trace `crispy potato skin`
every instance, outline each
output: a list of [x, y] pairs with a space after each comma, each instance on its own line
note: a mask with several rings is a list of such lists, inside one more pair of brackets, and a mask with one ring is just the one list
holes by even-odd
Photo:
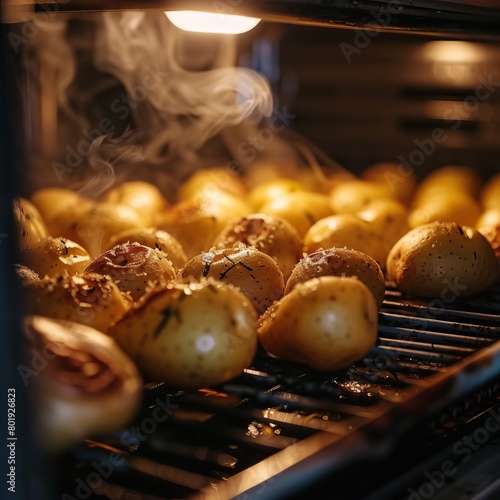
[[425, 298], [441, 298], [448, 300], [475, 295], [486, 291], [496, 282], [498, 274], [498, 266], [493, 249], [484, 236], [474, 228], [446, 222], [434, 222], [412, 229], [396, 243], [389, 254], [387, 261], [387, 278], [395, 283], [399, 290], [410, 295]]
[[234, 248], [215, 250], [201, 254], [192, 258], [179, 272], [179, 278], [186, 280], [192, 279], [199, 280], [206, 277], [210, 277], [219, 281], [238, 287], [251, 302], [260, 315], [275, 301], [282, 297], [285, 286], [282, 272], [274, 260], [268, 255], [252, 247], [245, 248]]
[[285, 294], [290, 293], [298, 284], [317, 277], [324, 276], [338, 276], [353, 277], [357, 278], [365, 284], [372, 292], [376, 300], [379, 309], [383, 303], [385, 292], [385, 278], [380, 266], [373, 258], [366, 254], [352, 249], [344, 248], [330, 248], [328, 249], [322, 249], [305, 256], [301, 260], [294, 268], [285, 286]]
[[260, 341], [265, 350], [271, 355], [291, 361], [304, 363], [318, 371], [332, 371], [344, 369], [365, 356], [375, 344], [378, 333], [378, 311], [375, 298], [366, 285], [359, 280], [354, 278], [331, 276], [323, 276], [299, 284], [288, 294], [271, 306], [261, 318], [258, 331]]

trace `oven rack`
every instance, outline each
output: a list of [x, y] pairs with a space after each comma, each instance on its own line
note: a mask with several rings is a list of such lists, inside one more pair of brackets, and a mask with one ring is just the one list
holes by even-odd
[[[347, 479], [363, 464], [372, 464], [367, 470], [378, 470], [373, 464], [390, 462], [393, 471], [443, 447], [447, 441], [467, 432], [496, 408], [500, 387], [500, 289], [497, 285], [486, 295], [445, 304], [439, 301], [422, 301], [403, 296], [388, 283], [385, 298], [379, 314], [379, 341], [367, 357], [345, 371], [326, 374], [312, 371], [299, 364], [276, 359], [259, 350], [252, 366], [240, 377], [220, 386], [193, 392], [179, 392], [162, 384], [146, 387], [143, 410], [133, 425], [111, 436], [96, 436], [75, 448], [62, 461], [61, 493], [74, 494], [77, 477], [84, 482], [95, 470], [95, 463], [109, 463], [110, 453], [118, 453], [124, 463], [114, 467], [111, 475], [94, 484], [92, 498], [137, 498], [144, 499], [171, 498], [207, 499], [252, 498], [290, 498], [326, 482], [335, 484], [340, 496], [344, 484], [347, 499], [354, 489], [363, 490], [363, 484]], [[151, 423], [158, 408], [165, 412], [166, 418]], [[384, 478], [379, 471], [372, 480]]]

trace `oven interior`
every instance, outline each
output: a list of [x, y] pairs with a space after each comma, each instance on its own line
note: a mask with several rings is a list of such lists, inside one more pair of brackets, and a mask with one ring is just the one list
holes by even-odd
[[[35, 25], [36, 35], [27, 36], [26, 23], [4, 24], [4, 62], [10, 77], [6, 90], [19, 111], [3, 126], [5, 163], [13, 166], [2, 189], [5, 213], [13, 193], [29, 196], [38, 187], [59, 186], [99, 189], [87, 144], [103, 132], [103, 119], [114, 136], [127, 139], [113, 151], [114, 159], [141, 139], [151, 146], [152, 157], [126, 157], [103, 182], [102, 188], [126, 179], [143, 178], [156, 183], [168, 194], [195, 169], [234, 162], [248, 172], [255, 163], [285, 159], [291, 169], [316, 164], [358, 175], [366, 166], [379, 161], [396, 160], [411, 166], [420, 178], [441, 165], [470, 165], [486, 179], [498, 172], [500, 62], [494, 33], [499, 19], [462, 3], [444, 21], [436, 14], [427, 18], [429, 31], [422, 21], [433, 9], [407, 13], [392, 14], [392, 24], [379, 26], [368, 8], [381, 2], [362, 2], [366, 10], [354, 13], [339, 1], [337, 16], [345, 24], [330, 28], [322, 15], [326, 8], [320, 1], [315, 20], [286, 23], [269, 20], [230, 41], [216, 36], [159, 30], [158, 12], [58, 13]], [[497, 285], [482, 297], [427, 301], [406, 297], [388, 283], [379, 318], [379, 339], [373, 352], [344, 372], [324, 375], [301, 365], [272, 358], [260, 349], [252, 365], [240, 377], [219, 386], [186, 393], [163, 384], [146, 386], [142, 411], [130, 426], [111, 435], [92, 436], [63, 455], [47, 459], [30, 438], [30, 415], [19, 416], [18, 426], [28, 436], [20, 444], [20, 467], [33, 478], [24, 498], [33, 498], [32, 490], [48, 492], [38, 498], [299, 498], [327, 490], [337, 498], [467, 498], [498, 493], [496, 446], [499, 438], [500, 348], [500, 289]], [[173, 125], [160, 119], [144, 93], [145, 64], [153, 86], [181, 64], [186, 74], [236, 67], [260, 72], [268, 82], [272, 105], [265, 118], [261, 113], [266, 102], [255, 104], [255, 116], [237, 117], [233, 123], [222, 123], [215, 133], [208, 126], [204, 142], [183, 122], [180, 135], [166, 135], [155, 142], [156, 133]], [[110, 29], [150, 17], [145, 48], [136, 40], [120, 40], [152, 59], [139, 62], [111, 37], [105, 47], [102, 26]], [[2, 306], [5, 331], [17, 332], [18, 310], [8, 287], [2, 287]], [[4, 368], [15, 386], [21, 346], [6, 342], [13, 357]], [[3, 263], [16, 261], [12, 242], [1, 246]], [[438, 144], [428, 141], [436, 127], [445, 131], [446, 140]], [[476, 97], [478, 83], [490, 89], [487, 98]], [[1, 234], [14, 234], [7, 216], [2, 229]], [[172, 57], [176, 64], [158, 71], [158, 65]], [[18, 404], [30, 406], [24, 395], [20, 387]], [[2, 265], [6, 284], [15, 280]], [[264, 2], [261, 8], [278, 9], [275, 2]], [[147, 45], [161, 40], [164, 50]], [[95, 51], [101, 51], [99, 65], [95, 65]], [[145, 134], [138, 138], [132, 133], [138, 128]]]

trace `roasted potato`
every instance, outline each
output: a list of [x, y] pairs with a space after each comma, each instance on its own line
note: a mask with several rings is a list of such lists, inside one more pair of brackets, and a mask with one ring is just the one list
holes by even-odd
[[219, 281], [203, 279], [199, 282], [187, 284], [172, 283], [152, 291], [145, 296], [111, 329], [110, 334], [122, 348], [135, 362], [147, 382], [165, 382], [170, 386], [181, 389], [197, 389], [225, 382], [241, 374], [251, 363], [256, 352], [258, 343], [256, 328], [257, 315], [250, 301], [236, 287]]
[[378, 162], [370, 165], [362, 171], [360, 175], [363, 180], [380, 183], [387, 187], [391, 197], [406, 205], [408, 205], [412, 199], [418, 183], [414, 170], [410, 170], [400, 163], [386, 161], [388, 162]]
[[132, 301], [121, 292], [111, 277], [90, 273], [80, 275], [48, 277], [24, 285], [21, 289], [21, 296], [23, 300], [24, 313], [45, 316], [53, 318], [72, 321], [92, 327], [106, 334], [110, 326], [116, 321], [130, 308]]
[[494, 251], [484, 236], [474, 228], [447, 222], [433, 222], [411, 230], [394, 245], [387, 259], [387, 277], [404, 293], [423, 298], [440, 298], [447, 303], [459, 298], [475, 295], [486, 291], [496, 282], [498, 273], [498, 266]]
[[47, 227], [40, 213], [34, 204], [26, 198], [20, 197], [16, 197], [13, 201], [13, 210], [15, 227], [17, 232], [17, 243], [20, 248], [26, 248], [38, 243], [43, 238], [49, 235]]
[[481, 209], [477, 200], [470, 195], [466, 193], [449, 189], [439, 189], [433, 194], [428, 194], [426, 198], [421, 200], [419, 204], [414, 206], [408, 216], [408, 221], [411, 229], [430, 222], [439, 221], [454, 222], [460, 225], [474, 226], [481, 213]]
[[302, 238], [309, 228], [317, 221], [333, 213], [328, 196], [324, 194], [305, 191], [297, 191], [291, 193], [285, 194], [261, 206], [260, 212], [265, 213], [283, 218], [293, 225]]
[[394, 199], [381, 199], [374, 200], [366, 205], [361, 211], [356, 213], [359, 218], [369, 223], [382, 238], [385, 249], [388, 254], [393, 245], [405, 234], [410, 230], [409, 219], [409, 210], [404, 204]]
[[49, 229], [50, 234], [54, 236], [61, 236], [61, 234], [57, 232], [53, 233], [49, 227], [52, 220], [56, 215], [66, 210], [70, 206], [83, 203], [89, 205], [91, 201], [82, 197], [76, 192], [71, 189], [52, 187], [38, 189], [30, 197], [30, 201], [36, 206]]
[[83, 273], [91, 261], [90, 254], [80, 245], [66, 238], [47, 236], [31, 246], [20, 249], [18, 253], [18, 261], [22, 264], [36, 272], [40, 277], [62, 275], [66, 273], [70, 274]]
[[110, 276], [122, 292], [128, 293], [135, 302], [151, 288], [156, 285], [164, 285], [175, 278], [177, 273], [166, 254], [161, 251], [134, 242], [117, 245], [103, 253], [88, 265], [86, 272]]
[[249, 299], [257, 312], [261, 314], [276, 300], [283, 296], [284, 290], [284, 280], [282, 272], [274, 260], [268, 255], [253, 247], [238, 247], [240, 248], [213, 249], [192, 258], [179, 272], [179, 278], [186, 280], [199, 280], [204, 277], [210, 277], [235, 286]]
[[328, 216], [321, 219], [311, 226], [304, 236], [303, 243], [305, 252], [309, 254], [318, 250], [335, 247], [340, 248], [344, 247], [362, 252], [370, 256], [377, 261], [381, 268], [384, 270], [388, 252], [385, 247], [382, 235], [373, 228], [370, 224], [353, 214], [345, 213]]
[[158, 187], [148, 182], [135, 180], [136, 181], [127, 181], [113, 187], [104, 193], [99, 199], [102, 202], [114, 203], [128, 206], [138, 212], [147, 226], [154, 225], [156, 221], [157, 214], [166, 209], [170, 205]]
[[275, 215], [256, 213], [244, 217], [227, 225], [214, 242], [214, 248], [223, 249], [239, 246], [241, 244], [254, 247], [272, 257], [281, 269], [285, 282], [302, 255], [302, 240], [294, 227], [287, 221]]
[[339, 184], [331, 189], [329, 193], [330, 201], [333, 212], [338, 214], [345, 213], [355, 213], [363, 209], [366, 205], [374, 200], [389, 198], [392, 196], [391, 190], [384, 184], [378, 182], [374, 182], [357, 179], [355, 180], [347, 181]]
[[117, 245], [135, 242], [153, 249], [157, 249], [165, 253], [177, 271], [187, 263], [187, 257], [182, 246], [179, 241], [170, 234], [163, 230], [152, 227], [148, 228], [142, 228], [126, 230], [116, 235], [111, 238], [108, 250]]
[[378, 332], [378, 310], [376, 301], [372, 293], [364, 283], [355, 278], [332, 276], [323, 276], [299, 284], [288, 294], [271, 306], [260, 319], [258, 333], [261, 344], [268, 353], [274, 356], [288, 360], [307, 364], [314, 369], [322, 371], [331, 371], [344, 369], [365, 356], [375, 345]]
[[253, 207], [254, 211], [261, 211], [261, 207], [270, 203], [282, 197], [291, 193], [307, 191], [306, 189], [298, 180], [280, 177], [276, 178], [270, 179], [257, 185], [250, 190], [247, 199], [248, 203]]
[[211, 200], [207, 199], [203, 200], [199, 199], [178, 202], [172, 206], [170, 210], [166, 212], [163, 218], [158, 224], [158, 228], [168, 232], [181, 243], [188, 259], [207, 251], [212, 247], [214, 241], [229, 223], [247, 215], [251, 212], [250, 206], [241, 199], [228, 193], [221, 192], [217, 198]]
[[353, 249], [341, 248], [330, 248], [316, 251], [303, 257], [300, 261], [294, 268], [290, 276], [286, 282], [285, 290], [285, 294], [289, 293], [299, 284], [314, 278], [325, 276], [332, 276], [355, 277], [364, 283], [370, 290], [373, 294], [376, 300], [379, 309], [383, 303], [385, 292], [385, 278], [380, 266], [373, 258], [366, 254]]
[[210, 167], [196, 171], [189, 176], [180, 186], [178, 194], [178, 201], [183, 201], [192, 199], [196, 199], [201, 196], [203, 198], [213, 198], [218, 196], [221, 191], [241, 198], [245, 198], [249, 190], [245, 180], [235, 172], [226, 167], [219, 166], [217, 167]]

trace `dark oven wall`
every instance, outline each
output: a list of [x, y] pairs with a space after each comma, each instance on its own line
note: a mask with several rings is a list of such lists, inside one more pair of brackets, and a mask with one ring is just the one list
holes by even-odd
[[500, 52], [495, 44], [465, 40], [448, 40], [421, 35], [371, 32], [358, 30], [276, 25], [266, 25], [249, 46], [252, 51], [251, 63], [266, 74], [273, 83], [278, 110], [286, 109], [291, 116], [291, 128], [303, 134], [326, 153], [351, 170], [357, 172], [375, 161], [398, 160], [406, 163], [420, 175], [443, 164], [465, 164], [480, 169], [486, 176], [498, 170], [500, 98]]

